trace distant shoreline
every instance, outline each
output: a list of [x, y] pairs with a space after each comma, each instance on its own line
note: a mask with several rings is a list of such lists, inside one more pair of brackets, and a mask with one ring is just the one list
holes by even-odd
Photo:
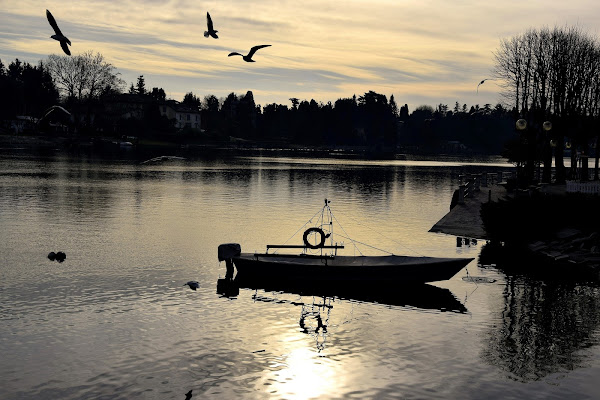
[[24, 150], [47, 152], [63, 151], [74, 156], [83, 152], [93, 153], [100, 157], [113, 155], [117, 153], [129, 153], [129, 158], [137, 158], [135, 154], [148, 158], [153, 155], [163, 155], [167, 153], [180, 156], [207, 155], [214, 156], [221, 153], [282, 153], [290, 155], [299, 155], [311, 157], [325, 157], [372, 160], [403, 160], [407, 159], [424, 160], [438, 159], [444, 157], [455, 159], [478, 157], [498, 157], [510, 167], [510, 163], [497, 154], [449, 153], [440, 153], [431, 149], [425, 150], [412, 148], [384, 149], [378, 149], [366, 146], [313, 146], [267, 142], [244, 142], [184, 143], [155, 139], [141, 139], [135, 144], [113, 138], [103, 137], [76, 137], [31, 135], [14, 135], [0, 134], [0, 155], [11, 151]]

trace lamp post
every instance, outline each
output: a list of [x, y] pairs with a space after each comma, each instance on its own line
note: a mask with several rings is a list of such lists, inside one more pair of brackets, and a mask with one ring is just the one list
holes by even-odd
[[552, 124], [550, 121], [546, 121], [542, 124], [542, 128], [545, 133], [544, 136], [544, 141], [542, 151], [544, 152], [543, 157], [544, 162], [544, 166], [542, 178], [542, 182], [547, 183], [551, 183], [552, 171], [552, 166], [553, 150], [556, 145], [556, 142], [550, 138], [550, 132], [552, 129]]
[[533, 176], [533, 153], [532, 148], [535, 149], [534, 145], [533, 140], [531, 140], [529, 132], [527, 130], [527, 121], [521, 118], [517, 120], [515, 124], [516, 128], [520, 133], [521, 139], [521, 143], [525, 148], [525, 164], [522, 176], [518, 176], [518, 184], [520, 185], [524, 183], [528, 185], [531, 181]]

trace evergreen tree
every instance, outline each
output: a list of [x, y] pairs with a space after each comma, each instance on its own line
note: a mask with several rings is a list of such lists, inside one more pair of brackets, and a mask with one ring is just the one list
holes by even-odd
[[137, 80], [136, 89], [135, 87], [135, 92], [140, 95], [145, 95], [147, 92], [145, 85], [145, 80], [143, 75], [140, 75]]
[[394, 97], [393, 93], [390, 97], [389, 103], [391, 111], [393, 116], [398, 116], [399, 112], [397, 105], [394, 98]]

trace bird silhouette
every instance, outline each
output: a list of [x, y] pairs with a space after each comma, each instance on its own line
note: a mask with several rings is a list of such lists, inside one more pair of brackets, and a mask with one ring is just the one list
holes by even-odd
[[262, 48], [272, 46], [270, 45], [260, 45], [252, 47], [247, 55], [243, 55], [239, 53], [235, 52], [231, 52], [228, 56], [238, 55], [242, 56], [243, 60], [247, 62], [255, 62], [252, 58], [256, 51]]
[[210, 36], [216, 39], [218, 39], [217, 30], [214, 30], [213, 25], [213, 23], [210, 15], [207, 11], [207, 31], [204, 32], [204, 37], [208, 38]]
[[56, 253], [55, 258], [59, 263], [62, 263], [66, 258], [66, 254], [64, 252], [60, 251]]
[[186, 396], [185, 400], [190, 400], [192, 397], [192, 390], [189, 391], [185, 394]]
[[186, 285], [190, 287], [190, 289], [195, 290], [200, 287], [198, 282], [196, 281], [190, 281], [185, 284], [182, 286], [186, 286]]
[[71, 54], [70, 50], [68, 45], [72, 45], [70, 41], [67, 37], [63, 35], [56, 22], [53, 16], [48, 9], [46, 11], [46, 15], [49, 22], [55, 32], [56, 33], [50, 37], [60, 42], [61, 47], [66, 54], [70, 56]]
[[485, 82], [487, 80], [491, 80], [488, 78], [484, 79], [477, 85], [477, 93], [478, 91], [479, 86]]

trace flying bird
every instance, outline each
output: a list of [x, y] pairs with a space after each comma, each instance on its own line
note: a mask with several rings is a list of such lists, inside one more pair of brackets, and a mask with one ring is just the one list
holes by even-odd
[[207, 31], [204, 32], [204, 37], [208, 38], [210, 36], [216, 39], [218, 39], [217, 30], [214, 30], [213, 25], [213, 23], [209, 13], [207, 11]]
[[63, 35], [56, 22], [53, 16], [48, 9], [46, 11], [46, 15], [49, 22], [56, 33], [50, 37], [60, 42], [61, 47], [67, 55], [71, 55], [68, 45], [72, 45], [70, 41], [67, 37]]
[[247, 62], [255, 62], [252, 58], [252, 57], [256, 51], [262, 48], [272, 46], [270, 45], [259, 45], [251, 48], [249, 53], [247, 55], [243, 55], [239, 53], [235, 52], [230, 53], [228, 56], [238, 55], [242, 56], [243, 60]]
[[196, 281], [190, 281], [185, 284], [182, 286], [186, 286], [186, 285], [190, 287], [190, 289], [194, 290], [194, 291], [200, 287], [198, 282]]
[[491, 80], [488, 78], [484, 79], [477, 85], [477, 93], [478, 91], [479, 86], [485, 82], [487, 80]]

